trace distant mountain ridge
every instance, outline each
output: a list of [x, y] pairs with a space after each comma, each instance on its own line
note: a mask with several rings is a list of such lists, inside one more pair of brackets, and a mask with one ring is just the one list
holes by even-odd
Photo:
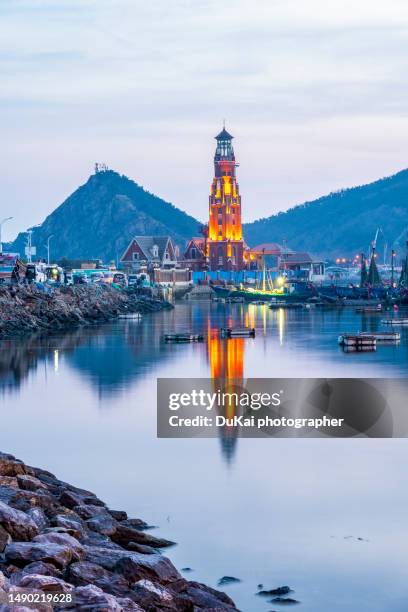
[[[32, 243], [37, 249], [38, 257], [46, 257], [46, 243], [49, 236], [53, 236], [50, 243], [53, 262], [65, 256], [69, 259], [88, 258], [99, 258], [107, 261], [119, 259], [134, 235], [169, 235], [182, 247], [190, 237], [197, 234], [199, 222], [173, 205], [150, 193], [130, 179], [111, 170], [95, 173], [47, 217], [40, 226], [33, 228]], [[8, 250], [24, 253], [26, 242], [26, 233], [20, 233], [12, 244], [8, 245]]]
[[361, 252], [366, 252], [375, 235], [377, 228], [381, 228], [379, 243], [387, 242], [389, 254], [392, 247], [405, 252], [405, 242], [408, 237], [408, 170], [405, 169], [389, 177], [381, 179], [369, 184], [342, 190], [292, 208], [287, 211], [244, 225], [244, 236], [250, 247], [265, 242], [286, 242], [289, 247], [298, 250], [310, 252], [320, 257], [352, 256]]
[[[99, 258], [107, 261], [119, 259], [134, 235], [170, 235], [182, 249], [191, 237], [197, 235], [200, 222], [173, 205], [150, 193], [129, 178], [109, 170], [94, 174], [47, 217], [40, 226], [33, 228], [32, 244], [37, 247], [37, 256], [46, 257], [46, 244], [48, 237], [52, 235], [51, 250], [53, 262], [65, 256], [70, 259], [89, 258]], [[378, 227], [382, 230], [379, 237], [379, 249], [387, 242], [389, 254], [392, 248], [405, 252], [405, 242], [408, 237], [408, 170], [402, 170], [396, 174], [362, 186], [344, 189], [294, 207], [286, 211], [243, 225], [244, 237], [249, 247], [266, 242], [284, 242], [292, 249], [309, 252], [318, 257], [325, 258], [352, 256], [361, 252], [367, 252]], [[21, 232], [14, 242], [7, 245], [7, 250], [24, 253], [26, 234]]]

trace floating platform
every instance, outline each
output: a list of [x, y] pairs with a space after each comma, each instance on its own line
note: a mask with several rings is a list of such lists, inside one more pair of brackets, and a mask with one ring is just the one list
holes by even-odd
[[382, 314], [384, 313], [384, 309], [381, 307], [382, 308], [370, 307], [358, 307], [360, 308], [356, 308], [356, 313], [371, 314]]
[[255, 328], [221, 328], [220, 333], [221, 333], [221, 337], [225, 338], [248, 337], [255, 337]]
[[389, 319], [383, 319], [382, 322], [383, 324], [392, 325], [408, 325], [408, 318], [391, 318]]
[[359, 350], [364, 351], [376, 350], [377, 340], [374, 335], [360, 334], [343, 334], [339, 336], [338, 341], [340, 345], [348, 349], [353, 349], [357, 351]]
[[176, 333], [169, 333], [164, 335], [165, 342], [182, 343], [197, 342], [201, 342], [204, 340], [204, 336], [201, 334], [196, 334], [189, 332], [180, 332]]
[[345, 346], [356, 346], [357, 344], [368, 345], [373, 344], [373, 340], [375, 340], [375, 343], [396, 343], [400, 341], [401, 337], [400, 333], [396, 332], [385, 332], [374, 332], [366, 333], [364, 332], [356, 334], [344, 334], [339, 336], [338, 340], [340, 345]]
[[143, 316], [139, 313], [121, 313], [123, 314], [119, 314], [119, 319], [125, 319], [136, 320], [140, 320], [142, 317]]

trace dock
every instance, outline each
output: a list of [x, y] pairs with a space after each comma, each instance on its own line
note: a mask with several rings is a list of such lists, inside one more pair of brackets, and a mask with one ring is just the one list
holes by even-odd
[[306, 307], [307, 306], [303, 303], [297, 302], [285, 302], [281, 301], [283, 302], [274, 302], [270, 303], [269, 308], [273, 310], [282, 309], [280, 308], [289, 309], [301, 309]]
[[346, 334], [340, 335], [338, 340], [340, 345], [345, 346], [355, 346], [355, 340], [358, 342], [368, 340], [367, 344], [371, 343], [373, 339], [378, 343], [397, 343], [400, 341], [401, 337], [400, 333], [394, 332], [381, 331], [379, 332], [360, 332], [357, 334]]
[[377, 340], [374, 335], [362, 334], [341, 334], [338, 339], [339, 344], [348, 350], [361, 351], [375, 351], [377, 344]]
[[201, 342], [204, 340], [204, 336], [201, 334], [197, 334], [189, 332], [176, 332], [170, 333], [164, 335], [165, 342], [182, 343], [197, 342]]
[[408, 318], [391, 318], [389, 319], [384, 319], [381, 321], [383, 324], [392, 325], [408, 325]]
[[255, 328], [221, 328], [220, 333], [221, 333], [221, 337], [226, 338], [230, 338], [255, 337]]
[[132, 313], [125, 313], [119, 314], [119, 319], [141, 320], [142, 316], [139, 312], [134, 312]]
[[384, 312], [383, 308], [371, 307], [357, 307], [355, 311], [356, 313], [371, 314], [383, 314]]

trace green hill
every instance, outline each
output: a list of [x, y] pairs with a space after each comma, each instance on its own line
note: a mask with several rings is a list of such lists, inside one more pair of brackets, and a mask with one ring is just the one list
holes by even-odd
[[[100, 258], [106, 261], [119, 258], [134, 235], [169, 235], [182, 247], [191, 235], [196, 235], [199, 222], [171, 204], [148, 192], [133, 181], [113, 171], [108, 170], [94, 174], [47, 217], [40, 226], [33, 228], [32, 244], [37, 247], [37, 256], [46, 257], [45, 245], [49, 236], [54, 235], [51, 243], [52, 261], [63, 257], [71, 259], [86, 258]], [[8, 250], [24, 253], [26, 234], [21, 232], [12, 244], [8, 245]]]
[[404, 170], [394, 175], [363, 186], [342, 190], [292, 208], [287, 211], [244, 225], [244, 234], [247, 242], [251, 247], [264, 242], [281, 242], [285, 240], [290, 247], [297, 250], [306, 251], [322, 257], [352, 256], [363, 251], [367, 252], [369, 246], [375, 235], [377, 228], [381, 228], [379, 247], [386, 242], [389, 248], [405, 249], [405, 242], [408, 236], [408, 170]]

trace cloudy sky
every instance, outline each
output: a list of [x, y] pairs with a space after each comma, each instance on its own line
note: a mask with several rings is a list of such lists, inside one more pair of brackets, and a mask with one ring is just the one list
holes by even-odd
[[14, 215], [3, 231], [6, 239], [39, 222], [90, 176], [95, 161], [103, 162], [200, 219], [206, 219], [215, 137], [225, 117], [228, 130], [234, 135], [245, 221], [252, 220], [337, 189], [374, 180], [408, 166], [408, 2], [402, 0], [152, 0], [0, 0], [0, 116], [2, 152], [0, 217]]

